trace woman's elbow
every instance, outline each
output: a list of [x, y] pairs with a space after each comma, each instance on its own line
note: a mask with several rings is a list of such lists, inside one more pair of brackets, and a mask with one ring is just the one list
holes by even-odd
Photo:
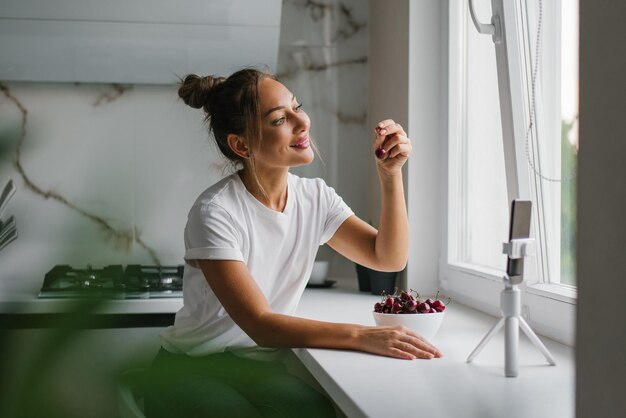
[[404, 270], [406, 268], [408, 261], [409, 260], [405, 260], [398, 264], [398, 265], [395, 270], [395, 271], [399, 271], [397, 272]]
[[406, 262], [397, 263], [389, 266], [385, 271], [394, 272], [398, 272], [402, 271], [406, 268], [407, 262], [405, 261]]
[[275, 333], [271, 331], [267, 319], [264, 315], [259, 315], [256, 320], [252, 321], [241, 327], [252, 340], [260, 347], [272, 348], [277, 347], [275, 338], [273, 338]]
[[255, 331], [257, 332], [247, 332], [248, 336], [254, 341], [254, 343], [260, 347], [271, 348], [276, 348], [275, 341], [272, 341], [271, 335], [267, 333], [263, 332]]
[[408, 261], [407, 257], [402, 258], [398, 257], [394, 257], [396, 258], [390, 259], [389, 258], [379, 261], [377, 270], [384, 272], [399, 272], [405, 269], [407, 265]]

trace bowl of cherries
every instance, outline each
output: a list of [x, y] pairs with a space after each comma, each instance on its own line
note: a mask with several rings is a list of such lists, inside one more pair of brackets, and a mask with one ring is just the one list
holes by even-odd
[[446, 306], [450, 301], [449, 297], [445, 304], [439, 297], [439, 291], [434, 298], [421, 298], [417, 292], [411, 289], [410, 291], [395, 292], [391, 295], [383, 293], [381, 301], [375, 304], [373, 314], [375, 322], [379, 326], [393, 326], [402, 325], [416, 332], [428, 340], [432, 339], [438, 331], [442, 323]]

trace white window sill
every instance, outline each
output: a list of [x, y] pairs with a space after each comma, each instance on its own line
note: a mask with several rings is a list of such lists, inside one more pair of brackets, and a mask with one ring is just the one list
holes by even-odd
[[[544, 285], [524, 283], [520, 288], [522, 289], [522, 315], [536, 332], [565, 344], [573, 346], [575, 341], [575, 326], [576, 294], [574, 288], [563, 285]], [[503, 288], [502, 276], [497, 276], [498, 271], [480, 270], [459, 265], [444, 265], [441, 270], [445, 272], [441, 284], [446, 293], [458, 301], [474, 308], [492, 315], [500, 315], [500, 296]]]
[[[503, 416], [521, 418], [536, 416], [571, 417], [575, 413], [574, 348], [541, 337], [558, 364], [550, 367], [541, 353], [524, 337], [519, 338], [519, 376], [515, 378], [504, 378], [504, 347], [502, 331], [495, 335], [471, 364], [465, 363], [468, 356], [498, 319], [467, 307], [455, 301], [448, 308], [441, 329], [432, 342], [445, 354], [441, 359], [406, 361], [352, 351], [317, 349], [293, 349], [295, 354], [318, 382], [348, 417], [389, 417], [391, 405], [405, 405], [409, 410], [400, 410], [400, 415], [417, 414], [431, 418]], [[346, 322], [374, 325], [371, 311], [379, 296], [356, 292], [352, 288], [353, 279], [344, 287], [341, 280], [336, 287], [329, 289], [307, 289], [298, 308], [297, 316], [334, 322]]]
[[527, 286], [527, 292], [536, 295], [575, 305], [577, 300], [577, 292], [576, 288], [569, 286], [553, 284], [534, 284]]

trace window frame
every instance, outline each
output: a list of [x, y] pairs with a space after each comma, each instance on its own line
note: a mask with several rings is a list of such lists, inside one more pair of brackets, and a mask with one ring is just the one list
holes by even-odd
[[[459, 179], [458, 170], [462, 168], [463, 138], [465, 126], [465, 81], [466, 44], [464, 38], [468, 23], [467, 0], [459, 2], [449, 2], [447, 21], [448, 35], [448, 95], [447, 120], [448, 140], [444, 149], [447, 177], [447, 193], [442, 193], [442, 207], [446, 209], [446, 221], [442, 222], [439, 276], [440, 283], [449, 295], [468, 305], [499, 317], [500, 297], [503, 271], [465, 264], [450, 260], [458, 243], [452, 238], [451, 231], [458, 231], [463, 222], [462, 213], [459, 209], [460, 202], [467, 190]], [[525, 262], [526, 279], [520, 288], [522, 292], [522, 312], [529, 324], [539, 333], [570, 345], [574, 343], [576, 287], [547, 281], [547, 252], [541, 245], [537, 245], [537, 256]], [[511, 105], [513, 109], [513, 128], [518, 139], [517, 143], [504, 147], [509, 171], [512, 163], [515, 167], [517, 182], [513, 186], [518, 188], [520, 198], [530, 198], [534, 188], [542, 187], [538, 178], [529, 171], [524, 142], [528, 118], [529, 84], [527, 80], [530, 62], [526, 58], [523, 68], [518, 55], [509, 54], [508, 66], [516, 71], [511, 71]], [[541, 238], [545, 230], [539, 209], [544, 203], [534, 194], [531, 199], [535, 202], [533, 206], [533, 235]], [[516, 2], [505, 2], [509, 16], [513, 7], [516, 13], [525, 12], [517, 6]], [[511, 34], [517, 28], [507, 21], [506, 33]], [[515, 25], [522, 24], [523, 20], [517, 15]], [[537, 123], [535, 124], [533, 135], [536, 135]], [[532, 156], [537, 157], [532, 149]]]

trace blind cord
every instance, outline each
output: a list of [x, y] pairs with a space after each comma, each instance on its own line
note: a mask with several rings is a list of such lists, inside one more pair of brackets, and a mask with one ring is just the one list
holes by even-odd
[[564, 179], [553, 177], [549, 177], [543, 174], [535, 165], [530, 154], [530, 136], [535, 123], [536, 101], [536, 83], [540, 60], [541, 44], [542, 37], [543, 11], [542, 0], [538, 0], [539, 7], [537, 23], [536, 40], [535, 59], [532, 65], [531, 88], [531, 106], [529, 118], [529, 124], [526, 132], [525, 141], [526, 157], [529, 165], [535, 174], [544, 181], [556, 183], [573, 179], [574, 175], [568, 178]]

